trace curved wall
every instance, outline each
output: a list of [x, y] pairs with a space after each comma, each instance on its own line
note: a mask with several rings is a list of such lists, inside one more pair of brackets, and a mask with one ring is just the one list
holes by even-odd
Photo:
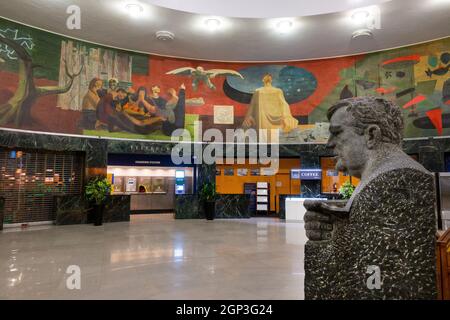
[[[342, 98], [366, 95], [379, 95], [395, 101], [403, 108], [406, 127], [405, 138], [450, 135], [450, 38], [410, 47], [370, 54], [323, 60], [268, 64], [224, 63], [167, 58], [122, 51], [66, 38], [0, 19], [0, 127], [35, 131], [129, 139], [170, 140], [170, 133], [177, 128], [185, 128], [194, 136], [194, 122], [201, 121], [203, 130], [214, 127], [221, 130], [241, 128], [244, 122], [260, 128], [281, 128], [280, 143], [323, 143], [327, 138], [326, 109], [334, 102]], [[262, 86], [261, 80], [265, 74], [272, 74], [274, 91], [282, 94], [252, 100], [254, 91]], [[117, 87], [124, 89], [123, 95], [114, 93], [108, 87], [111, 78], [118, 79]], [[152, 98], [151, 93], [153, 85], [160, 86], [160, 99]], [[179, 89], [183, 83], [187, 89]], [[261, 121], [256, 121], [259, 114]]]

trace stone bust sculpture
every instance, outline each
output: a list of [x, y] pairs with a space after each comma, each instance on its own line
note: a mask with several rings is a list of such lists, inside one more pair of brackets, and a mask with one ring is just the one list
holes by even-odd
[[348, 202], [306, 201], [305, 227], [308, 240], [305, 249], [305, 299], [436, 299], [435, 256], [435, 234], [436, 230], [434, 176], [402, 151], [403, 121], [401, 109], [390, 101], [375, 97], [360, 97], [342, 100], [330, 108], [327, 115], [330, 122], [330, 135], [327, 145], [336, 154], [337, 170], [344, 171], [362, 180]]

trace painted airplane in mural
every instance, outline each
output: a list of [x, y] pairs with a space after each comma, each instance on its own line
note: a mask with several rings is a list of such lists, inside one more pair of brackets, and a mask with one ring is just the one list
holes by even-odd
[[245, 79], [239, 72], [233, 70], [227, 69], [215, 69], [205, 70], [203, 67], [199, 66], [196, 68], [188, 67], [184, 67], [172, 70], [165, 74], [174, 75], [189, 76], [193, 78], [192, 82], [192, 86], [195, 92], [198, 88], [198, 85], [202, 82], [209, 88], [212, 90], [216, 90], [216, 86], [212, 83], [211, 79], [220, 76], [235, 76]]

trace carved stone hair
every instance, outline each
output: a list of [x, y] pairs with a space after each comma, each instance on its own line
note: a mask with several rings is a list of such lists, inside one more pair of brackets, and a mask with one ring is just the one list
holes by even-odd
[[342, 100], [330, 107], [327, 113], [328, 120], [330, 120], [334, 113], [339, 109], [345, 107], [347, 112], [350, 112], [354, 119], [354, 126], [359, 134], [363, 134], [365, 129], [370, 125], [377, 125], [380, 129], [383, 142], [395, 144], [401, 144], [403, 137], [404, 122], [401, 109], [397, 105], [392, 102], [382, 98], [371, 96], [366, 97], [359, 97], [346, 99]]

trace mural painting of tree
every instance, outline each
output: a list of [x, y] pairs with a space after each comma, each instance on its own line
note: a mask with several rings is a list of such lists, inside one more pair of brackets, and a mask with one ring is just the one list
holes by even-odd
[[27, 123], [31, 120], [31, 109], [38, 98], [45, 96], [62, 94], [68, 92], [72, 86], [75, 78], [82, 73], [83, 65], [77, 73], [71, 73], [66, 63], [65, 67], [65, 71], [69, 80], [64, 86], [44, 86], [40, 87], [35, 85], [34, 78], [34, 69], [39, 68], [43, 68], [43, 66], [33, 63], [31, 56], [25, 48], [15, 41], [7, 38], [0, 35], [0, 43], [7, 45], [10, 49], [14, 50], [18, 58], [19, 68], [18, 74], [19, 78], [18, 86], [13, 96], [5, 103], [0, 105], [0, 125], [4, 125], [13, 122], [15, 126], [20, 126]]

